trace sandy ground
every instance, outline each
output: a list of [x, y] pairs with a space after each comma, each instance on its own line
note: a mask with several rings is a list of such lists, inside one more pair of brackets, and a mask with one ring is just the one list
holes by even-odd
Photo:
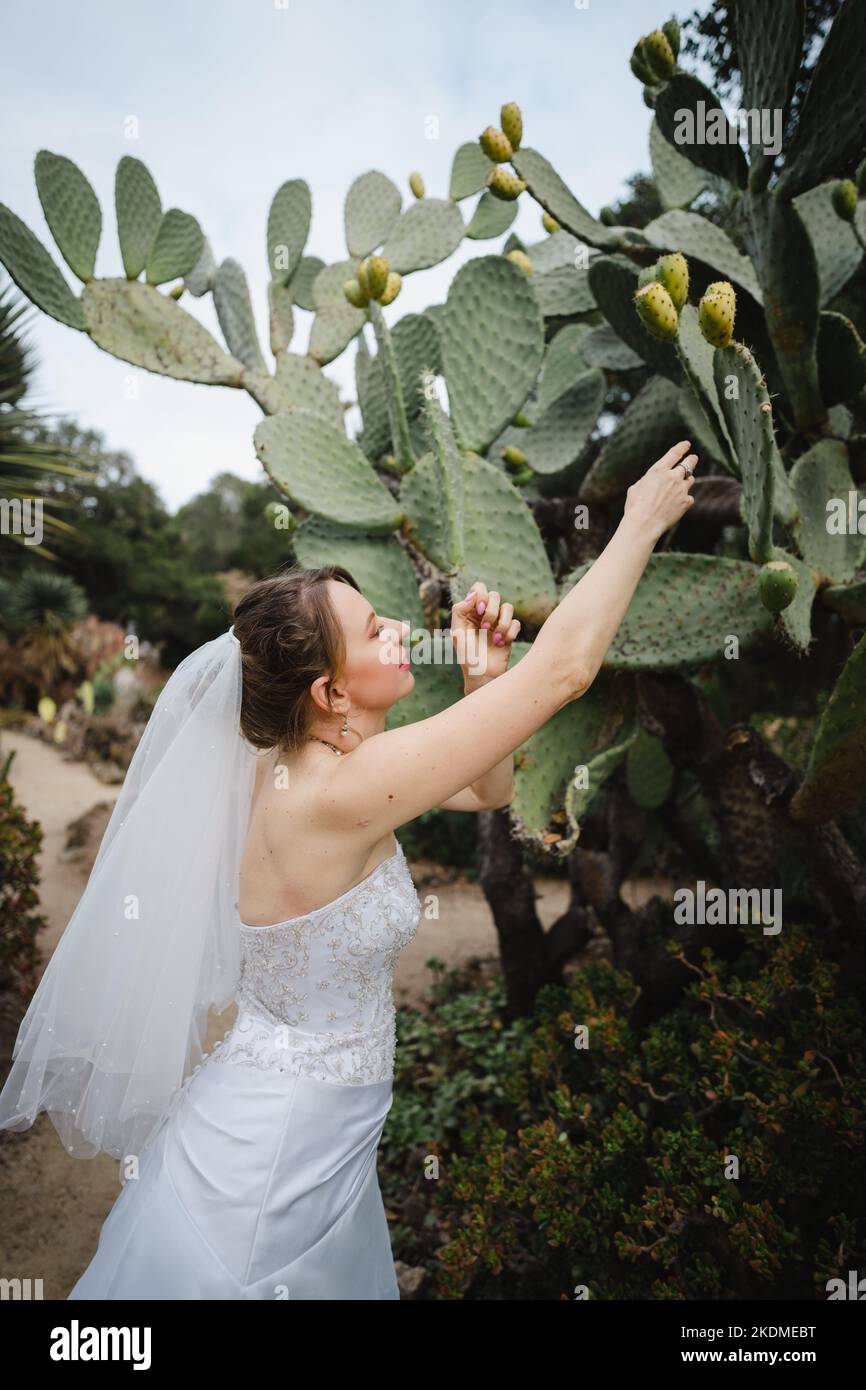
[[[49, 1118], [42, 1113], [30, 1130], [0, 1133], [0, 1277], [41, 1279], [44, 1299], [64, 1299], [95, 1251], [99, 1229], [120, 1190], [118, 1162], [105, 1154], [79, 1161], [66, 1153]], [[81, 895], [118, 788], [104, 786], [84, 763], [66, 761], [52, 746], [15, 731], [2, 732], [3, 751], [17, 750], [10, 774], [19, 802], [43, 827], [40, 897], [48, 925], [40, 940], [44, 962], [50, 957]], [[481, 889], [453, 871], [428, 862], [414, 860], [410, 865], [422, 905], [422, 919], [416, 937], [400, 955], [393, 985], [397, 1004], [420, 1004], [431, 979], [425, 963], [432, 956], [452, 967], [474, 957], [498, 957], [495, 928]], [[560, 879], [535, 879], [540, 920], [548, 927], [567, 906], [567, 884]], [[88, 813], [89, 832], [78, 847], [67, 848], [68, 826]], [[207, 1049], [233, 1024], [235, 1008], [212, 1020]], [[430, 893], [438, 898], [438, 920], [425, 915]], [[7, 1069], [10, 1058], [3, 1061], [3, 1080]]]

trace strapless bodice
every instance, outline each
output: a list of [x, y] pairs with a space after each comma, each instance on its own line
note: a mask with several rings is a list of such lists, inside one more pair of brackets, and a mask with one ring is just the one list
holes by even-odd
[[392, 985], [394, 966], [401, 950], [415, 934], [420, 920], [420, 903], [404, 854], [395, 835], [396, 851], [334, 901], [299, 917], [269, 926], [251, 926], [237, 920], [241, 935], [237, 1019], [233, 1028], [211, 1053], [208, 1060], [294, 1072], [337, 1084], [363, 1084], [392, 1078], [396, 1036]]

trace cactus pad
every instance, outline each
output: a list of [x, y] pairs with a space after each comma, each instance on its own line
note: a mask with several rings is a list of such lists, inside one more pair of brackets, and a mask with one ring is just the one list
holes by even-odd
[[472, 217], [465, 231], [466, 237], [475, 240], [483, 240], [495, 238], [508, 230], [515, 218], [517, 211], [517, 201], [504, 201], [493, 196], [489, 191], [485, 191], [479, 200]]
[[124, 271], [128, 278], [137, 278], [145, 267], [162, 218], [161, 200], [154, 180], [143, 162], [131, 156], [123, 156], [118, 163], [115, 179], [115, 202], [118, 234]]
[[629, 746], [626, 758], [626, 784], [629, 794], [636, 805], [646, 810], [656, 810], [668, 800], [674, 781], [674, 768], [660, 740], [642, 728]]
[[147, 284], [157, 286], [184, 275], [195, 267], [203, 251], [204, 237], [196, 218], [173, 207], [163, 215], [147, 259], [146, 272]]
[[[521, 621], [542, 622], [556, 603], [556, 589], [540, 533], [522, 497], [500, 468], [476, 456], [452, 456], [446, 463], [448, 471], [445, 481], [433, 455], [428, 453], [404, 478], [401, 493], [412, 533], [420, 549], [443, 570], [464, 575], [466, 583], [459, 598], [474, 579], [482, 575], [489, 588], [505, 594]], [[446, 521], [453, 512], [462, 540], [462, 554], [452, 560]], [[443, 492], [443, 485], [457, 491], [452, 507]]]
[[538, 473], [551, 474], [563, 471], [577, 460], [595, 425], [605, 400], [606, 384], [603, 374], [598, 368], [589, 368], [579, 375], [575, 383], [557, 398], [537, 420], [532, 429], [527, 432], [524, 447], [529, 467]]
[[24, 222], [8, 208], [0, 203], [0, 259], [15, 283], [29, 299], [51, 317], [76, 329], [83, 330], [86, 326], [82, 305], [72, 292], [53, 258]]
[[295, 353], [281, 352], [277, 357], [274, 378], [267, 377], [267, 386], [259, 402], [267, 414], [275, 414], [296, 407], [320, 419], [344, 435], [344, 414], [337, 387], [308, 356]]
[[38, 193], [46, 220], [56, 243], [70, 268], [84, 282], [93, 278], [102, 222], [101, 210], [95, 192], [81, 170], [68, 158], [41, 149], [35, 159], [35, 175]]
[[185, 273], [184, 282], [185, 287], [194, 297], [199, 298], [212, 290], [216, 274], [216, 264], [209, 241], [205, 236], [203, 243], [202, 250], [196, 263], [189, 272]]
[[512, 163], [521, 179], [525, 181], [532, 196], [562, 227], [584, 242], [600, 248], [619, 245], [619, 234], [596, 219], [581, 205], [546, 159], [539, 152], [527, 147], [515, 153]]
[[666, 210], [685, 207], [695, 199], [706, 186], [707, 178], [699, 168], [683, 156], [677, 148], [665, 139], [654, 116], [650, 129], [649, 146], [653, 174], [661, 201]]
[[364, 258], [384, 242], [400, 213], [402, 201], [400, 191], [389, 178], [376, 170], [360, 175], [352, 184], [346, 197], [344, 212], [345, 235], [347, 248], [352, 257]]
[[84, 287], [81, 301], [89, 334], [97, 345], [116, 357], [149, 371], [182, 380], [212, 385], [242, 386], [245, 367], [239, 360], [227, 354], [203, 325], [181, 308], [172, 298], [137, 280], [111, 278], [92, 281]]
[[342, 564], [353, 576], [377, 613], [409, 623], [413, 631], [424, 627], [424, 614], [419, 598], [417, 581], [406, 551], [393, 536], [370, 535], [359, 532], [348, 533], [316, 516], [310, 516], [292, 534], [292, 545], [299, 563], [306, 568], [317, 568], [332, 564]]
[[391, 269], [402, 275], [432, 266], [446, 259], [456, 248], [464, 236], [464, 224], [457, 204], [449, 200], [426, 198], [412, 204], [403, 211], [392, 227], [383, 251]]
[[799, 507], [799, 516], [793, 527], [796, 542], [803, 559], [817, 573], [820, 581], [842, 582], [851, 578], [866, 560], [866, 535], [860, 534], [854, 509], [852, 529], [850, 497], [858, 501], [860, 496], [851, 477], [846, 446], [841, 440], [823, 439], [796, 461], [788, 477]]
[[221, 264], [216, 275], [213, 290], [214, 304], [223, 335], [230, 352], [254, 372], [266, 372], [267, 368], [259, 345], [246, 276], [239, 262], [227, 257]]
[[866, 791], [866, 655], [866, 634], [860, 639], [847, 661], [820, 717], [803, 783], [790, 802], [790, 814], [794, 820], [805, 824], [825, 822], [857, 807]]
[[376, 475], [359, 447], [341, 432], [309, 412], [293, 408], [260, 421], [255, 431], [254, 440], [257, 454], [269, 475], [287, 497], [313, 514], [340, 526], [353, 527], [376, 534], [391, 531], [399, 527], [402, 520], [402, 509]]
[[504, 257], [492, 256], [475, 258], [460, 268], [450, 287], [444, 313], [437, 324], [441, 348], [442, 363], [456, 435], [461, 448], [483, 452], [521, 408], [536, 381], [542, 357], [544, 333], [541, 313], [528, 276]]
[[313, 256], [303, 256], [300, 260], [290, 283], [290, 287], [294, 302], [299, 308], [309, 311], [315, 311], [315, 304], [313, 298], [313, 285], [320, 271], [325, 268], [325, 264], [320, 258]]
[[[718, 403], [727, 425], [728, 434], [733, 443], [743, 486], [742, 509], [749, 535], [749, 555], [757, 564], [770, 561], [773, 543], [774, 487], [778, 468], [782, 465], [777, 455], [771, 407], [766, 387], [755, 359], [747, 349], [728, 347], [715, 352], [713, 365]], [[736, 389], [729, 392], [729, 384]]]
[[283, 183], [275, 194], [269, 209], [267, 225], [267, 244], [268, 266], [270, 277], [284, 285], [288, 284], [294, 273], [302, 256], [309, 233], [312, 211], [311, 191], [305, 180], [290, 180]]
[[[605, 658], [605, 667], [636, 670], [676, 670], [724, 659], [730, 637], [738, 638], [740, 654], [769, 635], [773, 620], [759, 599], [755, 567], [749, 563], [716, 556], [655, 552], [651, 556], [625, 617]], [[582, 565], [563, 582], [561, 597], [579, 580], [590, 566]]]
[[452, 164], [449, 196], [453, 201], [458, 201], [480, 191], [484, 186], [493, 163], [482, 151], [477, 141], [462, 144], [455, 153]]

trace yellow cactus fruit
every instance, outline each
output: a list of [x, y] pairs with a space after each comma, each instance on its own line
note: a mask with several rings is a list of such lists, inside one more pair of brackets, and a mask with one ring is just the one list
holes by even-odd
[[345, 297], [350, 304], [357, 308], [361, 308], [365, 307], [367, 300], [357, 279], [350, 279], [343, 283], [343, 290]]
[[520, 179], [508, 170], [501, 166], [497, 166], [488, 173], [486, 184], [491, 194], [502, 200], [509, 201], [517, 199], [527, 186], [526, 182]]
[[524, 452], [516, 446], [508, 446], [502, 449], [502, 457], [506, 464], [511, 468], [521, 468], [527, 465], [527, 458]]
[[513, 149], [510, 141], [504, 132], [492, 126], [488, 126], [482, 133], [479, 139], [482, 150], [493, 163], [499, 163], [512, 159]]
[[380, 303], [384, 306], [390, 304], [396, 298], [400, 291], [402, 284], [402, 277], [396, 272], [393, 271], [388, 273], [385, 289], [380, 297]]
[[528, 256], [524, 251], [516, 248], [507, 253], [506, 258], [512, 261], [529, 275], [533, 275], [533, 270], [531, 262]]
[[65, 721], [59, 719], [54, 726], [53, 735], [54, 741], [59, 744], [65, 741], [67, 729]]
[[720, 287], [713, 293], [708, 289], [699, 302], [699, 326], [704, 339], [716, 348], [728, 347], [732, 339], [736, 310], [736, 301], [733, 287], [727, 282], [715, 282]]
[[415, 171], [409, 175], [409, 187], [416, 199], [423, 199], [425, 195], [425, 187], [423, 179], [419, 172]]
[[658, 29], [646, 36], [643, 41], [643, 54], [653, 73], [660, 80], [666, 80], [672, 76], [676, 65], [674, 54], [667, 36], [662, 30]]
[[518, 150], [522, 139], [523, 127], [522, 114], [518, 105], [514, 101], [501, 106], [500, 118], [502, 131], [511, 144], [512, 150]]
[[57, 711], [55, 701], [49, 697], [43, 697], [38, 701], [37, 708], [39, 716], [45, 724], [50, 724], [54, 721]]
[[389, 270], [387, 258], [375, 255], [370, 257], [366, 263], [366, 276], [368, 293], [372, 299], [379, 299], [387, 284]]
[[634, 298], [635, 307], [643, 324], [653, 336], [663, 341], [672, 341], [677, 337], [678, 327], [678, 315], [670, 295], [663, 285], [656, 281], [652, 281], [635, 291]]
[[560, 225], [549, 213], [545, 211], [542, 216], [542, 224], [545, 231], [552, 235], [561, 229]]
[[855, 216], [858, 198], [858, 189], [854, 181], [850, 179], [842, 179], [834, 186], [831, 197], [834, 209], [839, 217], [847, 221], [853, 221]]
[[662, 255], [656, 263], [655, 277], [667, 290], [678, 313], [687, 301], [689, 285], [689, 270], [687, 260], [680, 252]]

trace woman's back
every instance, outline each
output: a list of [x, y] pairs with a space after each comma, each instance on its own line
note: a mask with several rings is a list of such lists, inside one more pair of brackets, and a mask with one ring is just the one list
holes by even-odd
[[359, 817], [359, 834], [348, 834], [328, 825], [322, 813], [328, 783], [322, 769], [328, 758], [337, 761], [337, 754], [321, 744], [290, 754], [262, 753], [257, 767], [248, 832], [240, 871], [238, 909], [241, 922], [251, 927], [281, 923], [328, 905], [362, 880], [395, 852], [393, 831], [384, 832], [372, 845], [363, 835], [363, 820]]

